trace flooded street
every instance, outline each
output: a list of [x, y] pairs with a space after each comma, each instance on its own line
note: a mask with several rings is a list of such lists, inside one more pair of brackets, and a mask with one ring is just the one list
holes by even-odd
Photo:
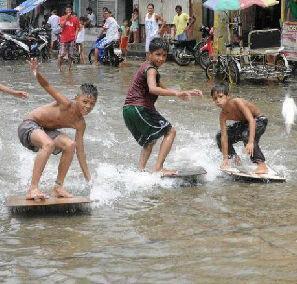
[[[213, 103], [210, 97], [211, 84], [206, 81], [204, 72], [198, 67], [193, 65], [182, 68], [171, 62], [167, 63], [160, 69], [161, 77], [166, 86], [180, 89], [199, 88], [204, 91], [204, 98], [194, 98], [189, 102], [183, 102], [171, 97], [159, 97], [157, 108], [177, 129], [177, 137], [165, 166], [182, 169], [203, 166], [208, 172], [205, 183], [194, 187], [181, 187], [172, 180], [166, 180], [148, 173], [139, 173], [136, 169], [140, 148], [126, 128], [122, 116], [122, 106], [130, 80], [141, 61], [129, 61], [127, 66], [117, 69], [100, 65], [99, 69], [88, 65], [75, 67], [71, 73], [65, 71], [60, 75], [54, 63], [42, 64], [41, 70], [53, 85], [69, 98], [74, 97], [81, 83], [88, 82], [96, 84], [100, 93], [96, 107], [86, 119], [85, 145], [93, 183], [91, 187], [85, 183], [76, 157], [66, 179], [66, 187], [76, 195], [90, 195], [93, 201], [91, 214], [62, 216], [52, 215], [24, 217], [9, 214], [5, 205], [5, 198], [9, 195], [20, 195], [25, 193], [30, 180], [35, 154], [21, 146], [17, 136], [17, 127], [27, 112], [38, 106], [52, 101], [51, 97], [43, 91], [24, 63], [1, 63], [1, 83], [30, 92], [29, 100], [24, 101], [1, 93], [0, 136], [1, 161], [0, 168], [0, 282], [7, 283], [223, 283], [297, 283], [297, 199], [296, 186], [297, 126], [293, 127], [289, 137], [285, 134], [281, 108], [289, 88], [297, 98], [297, 82], [295, 76], [284, 85], [274, 81], [243, 82], [238, 86], [232, 87], [233, 94], [255, 102], [270, 121], [260, 143], [269, 165], [288, 179], [284, 184], [258, 184], [237, 182], [221, 174], [218, 168], [221, 161], [221, 155], [215, 142], [215, 136], [219, 128], [219, 110]], [[59, 157], [51, 156], [40, 186], [48, 194], [55, 180]], [[148, 167], [152, 168], [157, 152], [155, 148]], [[242, 144], [238, 144], [237, 151], [242, 156]], [[66, 130], [67, 135], [74, 136], [74, 131]], [[243, 162], [248, 164], [248, 158], [243, 156]]]

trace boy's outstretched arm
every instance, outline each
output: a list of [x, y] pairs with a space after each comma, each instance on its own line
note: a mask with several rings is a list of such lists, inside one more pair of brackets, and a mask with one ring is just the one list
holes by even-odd
[[23, 91], [14, 90], [14, 89], [8, 87], [1, 84], [0, 85], [0, 91], [3, 92], [4, 92], [11, 95], [22, 98], [26, 98], [28, 97], [28, 93]]
[[31, 59], [29, 62], [29, 63], [31, 70], [36, 77], [37, 80], [42, 87], [58, 102], [56, 103], [63, 105], [67, 107], [71, 104], [71, 101], [69, 99], [62, 95], [51, 85], [49, 83], [38, 70], [38, 62], [36, 58], [31, 58]]
[[85, 122], [83, 121], [81, 122], [80, 122], [76, 130], [75, 140], [76, 142], [76, 152], [79, 163], [83, 173], [86, 180], [89, 181], [91, 180], [91, 175], [90, 175], [86, 160], [86, 156], [84, 148], [83, 138], [86, 126]]
[[198, 90], [178, 91], [173, 89], [166, 88], [161, 82], [160, 85], [161, 86], [157, 86], [156, 80], [157, 72], [154, 68], [150, 68], [147, 72], [147, 81], [150, 93], [155, 95], [166, 96], [176, 96], [182, 99], [183, 100], [187, 100], [192, 96], [202, 96], [202, 91]]

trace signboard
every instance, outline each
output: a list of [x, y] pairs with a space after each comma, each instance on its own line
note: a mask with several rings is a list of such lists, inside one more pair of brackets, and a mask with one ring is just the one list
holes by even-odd
[[0, 0], [0, 9], [5, 9], [9, 8], [8, 5], [8, 0]]
[[282, 32], [282, 45], [284, 48], [284, 53], [286, 57], [289, 61], [297, 61], [297, 22], [284, 22]]

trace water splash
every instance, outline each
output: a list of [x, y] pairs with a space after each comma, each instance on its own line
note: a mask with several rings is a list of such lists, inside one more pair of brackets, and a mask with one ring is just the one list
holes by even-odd
[[293, 98], [289, 97], [287, 94], [283, 103], [282, 110], [282, 115], [285, 121], [285, 129], [287, 134], [289, 134], [293, 125], [295, 121], [295, 117], [297, 114], [297, 107]]

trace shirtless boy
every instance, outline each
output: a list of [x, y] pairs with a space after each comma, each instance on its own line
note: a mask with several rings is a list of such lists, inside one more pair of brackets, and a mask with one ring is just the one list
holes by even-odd
[[149, 48], [148, 61], [143, 63], [135, 74], [127, 95], [123, 109], [123, 116], [127, 127], [139, 145], [143, 147], [140, 155], [139, 168], [142, 172], [145, 168], [155, 143], [159, 138], [163, 136], [158, 156], [154, 168], [154, 172], [160, 172], [164, 175], [172, 175], [176, 174], [176, 170], [170, 170], [163, 167], [166, 158], [170, 151], [176, 135], [176, 131], [168, 121], [156, 110], [154, 105], [159, 96], [175, 96], [183, 100], [189, 99], [192, 95], [201, 96], [202, 94], [200, 90], [182, 91], [178, 91], [166, 88], [160, 81], [160, 75], [157, 69], [166, 61], [168, 50], [168, 45], [164, 39], [160, 38], [154, 38], [150, 43]]
[[[53, 194], [57, 197], [73, 197], [70, 193], [66, 191], [63, 185], [65, 177], [68, 171], [74, 155], [75, 151], [82, 171], [86, 180], [90, 181], [90, 175], [86, 160], [86, 156], [84, 148], [83, 138], [86, 126], [84, 116], [90, 113], [95, 105], [97, 98], [97, 89], [94, 85], [88, 84], [84, 84], [80, 86], [78, 93], [74, 100], [70, 100], [61, 94], [52, 86], [49, 83], [38, 70], [38, 63], [36, 59], [31, 59], [30, 64], [31, 69], [37, 80], [47, 93], [53, 97], [55, 101], [52, 103], [38, 107], [28, 114], [24, 121], [20, 125], [18, 129], [18, 136], [23, 146], [37, 153], [33, 169], [31, 184], [27, 193], [26, 199], [43, 199], [48, 197], [39, 189], [39, 183], [40, 179], [50, 155], [62, 152], [62, 154], [58, 168], [57, 178], [53, 190]], [[74, 141], [58, 130], [60, 128], [72, 128], [76, 130], [75, 139]]]
[[[266, 117], [262, 115], [259, 109], [252, 103], [241, 98], [231, 98], [229, 95], [229, 91], [227, 85], [217, 85], [212, 88], [211, 93], [212, 98], [215, 104], [222, 109], [220, 115], [220, 126], [221, 130], [216, 137], [217, 143], [223, 155], [223, 161], [221, 165], [222, 170], [230, 166], [230, 159], [234, 158], [236, 165], [240, 164], [240, 158], [236, 153], [233, 144], [243, 140], [247, 154], [249, 155], [252, 162], [258, 164], [255, 173], [260, 174], [267, 173], [268, 169], [265, 163], [265, 158], [258, 144], [261, 137], [265, 131], [268, 121]], [[226, 125], [227, 120], [235, 121], [235, 123], [229, 126]]]

